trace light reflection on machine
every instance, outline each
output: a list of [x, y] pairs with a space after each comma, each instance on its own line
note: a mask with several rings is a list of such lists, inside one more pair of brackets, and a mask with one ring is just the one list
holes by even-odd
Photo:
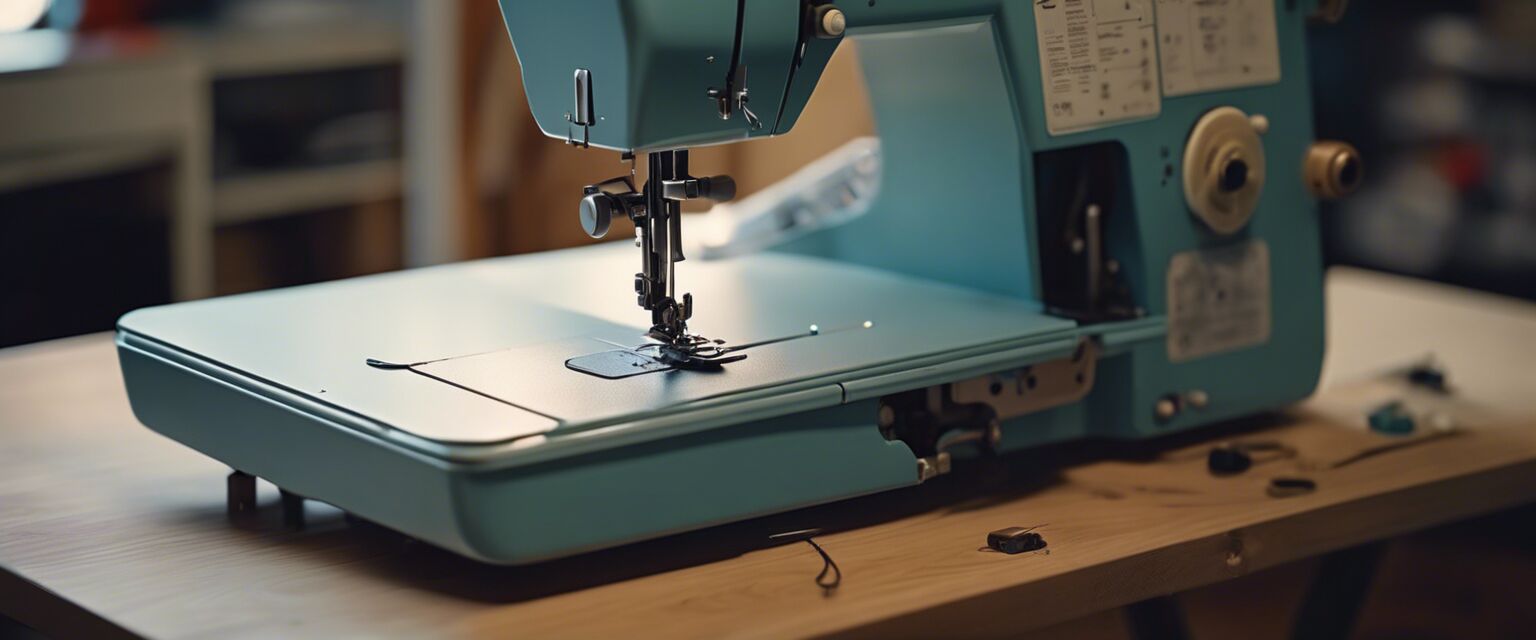
[[881, 162], [879, 139], [861, 138], [852, 141], [805, 166], [783, 180], [742, 199], [715, 205], [704, 215], [684, 217], [685, 239], [698, 249], [694, 253], [704, 259], [720, 259], [757, 252], [800, 238], [817, 230], [846, 223], [866, 213], [880, 188]]

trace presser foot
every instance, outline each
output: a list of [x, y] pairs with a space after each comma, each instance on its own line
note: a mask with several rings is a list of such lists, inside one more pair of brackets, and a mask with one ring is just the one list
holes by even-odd
[[656, 322], [646, 335], [657, 342], [655, 360], [660, 363], [676, 369], [696, 371], [718, 371], [726, 364], [746, 359], [746, 355], [732, 353], [740, 349], [726, 346], [723, 340], [710, 339], [687, 332], [686, 320], [692, 315], [692, 295], [684, 294], [681, 304], [667, 297], [653, 317]]
[[657, 352], [656, 361], [677, 369], [695, 371], [719, 371], [727, 364], [746, 359], [746, 354], [733, 353], [734, 349], [724, 345], [724, 341], [711, 339], [685, 333], [674, 339], [667, 339], [665, 334], [658, 334], [654, 328], [650, 335], [662, 342], [656, 345]]

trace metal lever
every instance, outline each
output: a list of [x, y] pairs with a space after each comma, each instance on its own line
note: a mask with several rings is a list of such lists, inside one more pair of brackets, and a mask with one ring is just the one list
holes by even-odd
[[573, 74], [574, 88], [574, 106], [573, 111], [566, 114], [566, 121], [582, 128], [582, 139], [578, 144], [568, 127], [567, 143], [585, 148], [589, 147], [589, 128], [596, 124], [593, 114], [593, 103], [591, 73], [586, 69], [576, 69]]
[[593, 101], [591, 87], [591, 75], [588, 69], [576, 69], [574, 73], [574, 107], [572, 123], [583, 126], [590, 126], [596, 124], [592, 115], [593, 107]]
[[725, 91], [712, 87], [707, 89], [706, 96], [716, 102], [718, 112], [722, 120], [729, 120], [732, 114], [737, 110], [741, 111], [751, 129], [758, 130], [762, 128], [762, 122], [748, 106], [750, 94], [747, 84], [747, 72], [745, 66], [741, 66], [736, 69], [734, 74], [727, 78], [727, 85]]
[[665, 199], [679, 200], [703, 198], [719, 202], [724, 202], [733, 199], [736, 193], [736, 184], [732, 178], [724, 175], [700, 178], [690, 178], [679, 180], [666, 180], [662, 182], [662, 194]]

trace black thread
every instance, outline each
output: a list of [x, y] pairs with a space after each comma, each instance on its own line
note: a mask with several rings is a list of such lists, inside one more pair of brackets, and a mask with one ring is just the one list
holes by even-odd
[[[842, 577], [841, 570], [826, 551], [811, 538], [806, 538], [805, 541], [812, 546], [824, 561], [824, 566], [815, 579], [816, 584], [823, 589], [824, 597], [830, 597], [833, 591], [839, 587]], [[833, 575], [830, 581], [826, 580], [830, 571]]]

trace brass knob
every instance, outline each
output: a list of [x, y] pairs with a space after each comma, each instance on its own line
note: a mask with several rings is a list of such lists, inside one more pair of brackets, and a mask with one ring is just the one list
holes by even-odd
[[1363, 164], [1358, 151], [1348, 143], [1337, 141], [1318, 141], [1311, 145], [1306, 155], [1303, 172], [1307, 187], [1315, 197], [1322, 199], [1337, 199], [1353, 193], [1363, 181]]

